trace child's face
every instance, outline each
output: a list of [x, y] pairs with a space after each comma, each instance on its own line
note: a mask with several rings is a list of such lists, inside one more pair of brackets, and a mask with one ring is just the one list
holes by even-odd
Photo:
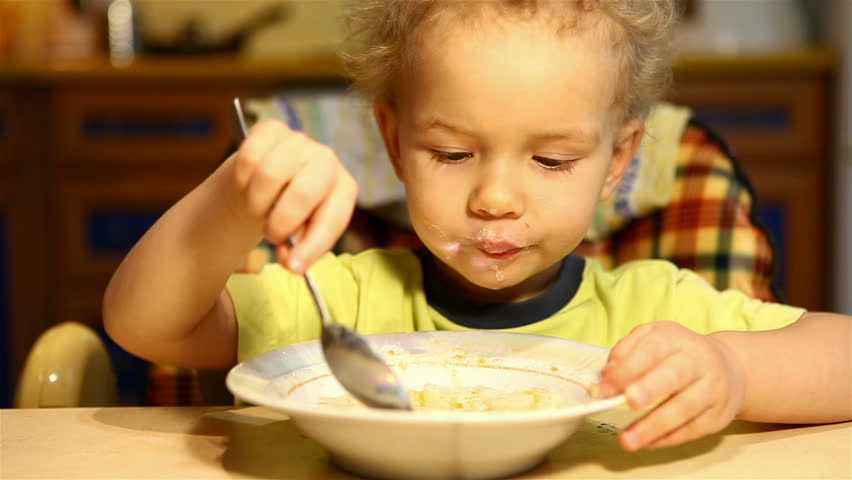
[[641, 136], [641, 122], [635, 121], [616, 126], [613, 103], [618, 64], [606, 38], [592, 30], [574, 31], [558, 36], [543, 22], [505, 23], [426, 33], [416, 64], [404, 78], [394, 108], [378, 102], [376, 115], [398, 174], [406, 188], [409, 214], [417, 235], [468, 293], [484, 293], [487, 298], [511, 301], [527, 298], [546, 288], [556, 275], [559, 261], [579, 244], [590, 224], [597, 201], [612, 193]]

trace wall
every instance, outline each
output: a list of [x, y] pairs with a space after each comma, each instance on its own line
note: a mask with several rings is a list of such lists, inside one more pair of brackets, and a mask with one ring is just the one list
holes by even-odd
[[[133, 0], [146, 37], [161, 41], [170, 39], [190, 19], [199, 21], [205, 36], [215, 39], [224, 37], [254, 14], [276, 4], [286, 8], [287, 18], [265, 29], [252, 37], [243, 55], [258, 59], [310, 54], [317, 51], [327, 52], [335, 49], [344, 38], [341, 11], [341, 0]], [[61, 36], [67, 42], [84, 43], [101, 42], [100, 48], [105, 48], [103, 38], [80, 38], [88, 36], [97, 37], [98, 16], [93, 14], [88, 21], [74, 17], [69, 7], [71, 0], [0, 0], [0, 12], [5, 18], [14, 15], [13, 56], [23, 59], [40, 59], [50, 54]], [[102, 14], [109, 0], [80, 0], [93, 12]], [[0, 29], [10, 22], [0, 22]], [[80, 50], [90, 50], [87, 45]]]
[[239, 0], [195, 0], [191, 1], [157, 0], [137, 0], [146, 32], [155, 37], [167, 37], [177, 30], [188, 18], [198, 18], [213, 37], [228, 34], [232, 29], [257, 12], [275, 4], [285, 5], [289, 15], [282, 23], [264, 30], [252, 39], [245, 54], [253, 58], [266, 58], [308, 53], [312, 51], [326, 52], [334, 49], [343, 39], [342, 20], [340, 14], [341, 0]]

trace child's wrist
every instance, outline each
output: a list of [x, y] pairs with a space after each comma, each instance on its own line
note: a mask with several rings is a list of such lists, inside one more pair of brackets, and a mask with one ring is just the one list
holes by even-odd
[[249, 210], [247, 201], [243, 191], [236, 183], [234, 170], [235, 164], [235, 156], [231, 155], [222, 165], [215, 174], [215, 190], [220, 193], [224, 203], [226, 218], [222, 219], [232, 225], [238, 225], [251, 231], [262, 232], [263, 226], [263, 219], [256, 218]]
[[726, 362], [726, 367], [730, 369], [731, 381], [731, 396], [730, 400], [734, 403], [734, 414], [735, 418], [741, 418], [746, 411], [749, 385], [749, 378], [745, 360], [736, 346], [736, 338], [738, 334], [743, 332], [723, 331], [712, 333], [706, 336], [714, 342], [720, 350]]
[[243, 267], [247, 257], [263, 238], [263, 220], [253, 216], [247, 208], [243, 193], [234, 181], [233, 162], [234, 157], [231, 156], [201, 185], [202, 192], [197, 192], [201, 198], [201, 208], [195, 216], [196, 220], [209, 226], [201, 229], [211, 234], [221, 239], [209, 245], [217, 251], [216, 255], [233, 262], [237, 270]]

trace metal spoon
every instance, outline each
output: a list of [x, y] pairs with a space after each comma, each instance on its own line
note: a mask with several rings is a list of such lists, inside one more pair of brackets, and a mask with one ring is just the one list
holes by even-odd
[[[407, 393], [398, 377], [388, 366], [371, 348], [361, 335], [343, 325], [331, 322], [328, 310], [309, 272], [305, 270], [304, 277], [320, 314], [321, 320], [321, 343], [324, 356], [331, 372], [347, 391], [367, 406], [377, 408], [411, 410]], [[247, 127], [239, 97], [233, 100], [233, 109], [234, 119], [242, 142], [247, 135]], [[295, 239], [291, 236], [287, 241], [291, 248], [295, 246]]]

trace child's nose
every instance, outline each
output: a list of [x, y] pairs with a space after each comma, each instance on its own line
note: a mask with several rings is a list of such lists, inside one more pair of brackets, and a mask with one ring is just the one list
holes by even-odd
[[469, 208], [475, 215], [486, 218], [519, 218], [523, 212], [523, 196], [520, 191], [517, 176], [513, 176], [510, 172], [489, 172], [478, 184], [471, 193], [469, 204]]

